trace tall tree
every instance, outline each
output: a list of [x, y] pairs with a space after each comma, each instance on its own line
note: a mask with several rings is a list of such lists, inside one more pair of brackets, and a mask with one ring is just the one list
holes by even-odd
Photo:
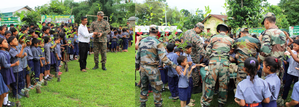
[[244, 25], [247, 27], [252, 28], [260, 26], [261, 19], [262, 15], [261, 13], [262, 13], [263, 2], [267, 1], [265, 0], [227, 0], [226, 3], [227, 1], [229, 11], [227, 12], [228, 18], [228, 25], [234, 29], [240, 27], [241, 27]]
[[282, 12], [286, 15], [288, 16], [286, 17], [288, 21], [291, 26], [299, 25], [299, 18], [298, 20], [299, 12], [298, 14], [299, 8], [299, 1], [297, 0], [280, 0], [280, 3], [278, 5], [282, 10]]
[[[176, 22], [174, 21], [179, 21], [182, 16], [182, 14], [176, 9], [169, 8], [165, 3], [159, 1], [153, 0], [146, 0], [146, 2], [144, 3], [136, 3], [135, 12], [135, 16], [139, 18], [138, 23], [138, 24], [147, 25], [152, 24], [161, 25], [165, 23], [165, 12], [166, 12], [167, 23], [170, 24], [172, 24]], [[166, 10], [165, 11], [165, 6], [166, 6]]]

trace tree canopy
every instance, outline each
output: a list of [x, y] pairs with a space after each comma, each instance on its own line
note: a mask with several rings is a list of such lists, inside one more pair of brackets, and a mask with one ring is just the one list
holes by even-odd
[[[105, 15], [109, 17], [109, 23], [112, 25], [117, 26], [122, 25], [126, 25], [127, 19], [130, 17], [135, 15], [135, 3], [133, 3], [133, 0], [88, 0], [79, 2], [75, 2], [72, 0], [51, 0], [51, 2], [50, 3], [35, 7], [35, 11], [31, 11], [25, 12], [25, 17], [21, 20], [27, 24], [34, 23], [38, 23], [40, 20], [40, 15], [74, 15], [75, 17], [75, 23], [80, 23], [80, 19], [82, 16], [91, 15], [96, 15], [98, 11], [103, 11]], [[96, 20], [96, 17], [88, 17], [89, 23], [92, 21]], [[20, 16], [20, 12], [15, 15]]]
[[299, 25], [299, 18], [298, 20], [299, 12], [298, 14], [299, 8], [299, 1], [297, 0], [280, 0], [280, 3], [278, 5], [282, 10], [282, 14], [283, 12], [286, 16], [287, 21], [288, 21], [291, 26]]

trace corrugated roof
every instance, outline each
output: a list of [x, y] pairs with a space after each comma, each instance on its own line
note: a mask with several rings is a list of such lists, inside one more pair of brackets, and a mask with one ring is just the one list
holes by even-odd
[[202, 22], [203, 24], [207, 19], [208, 18], [212, 16], [220, 20], [223, 20], [223, 18], [226, 22], [227, 18], [227, 15], [222, 15], [212, 14], [208, 14], [210, 15], [206, 17]]
[[13, 7], [0, 9], [0, 13], [7, 13], [14, 12], [20, 9], [25, 7], [26, 8], [30, 10], [32, 10], [30, 7], [26, 6], [16, 6], [18, 7]]

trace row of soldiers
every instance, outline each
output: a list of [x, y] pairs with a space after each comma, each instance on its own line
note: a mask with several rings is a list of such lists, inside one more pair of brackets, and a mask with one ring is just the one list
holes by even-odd
[[[242, 28], [240, 35], [241, 37], [237, 39], [233, 39], [226, 35], [229, 33], [230, 29], [227, 25], [223, 24], [219, 24], [217, 27], [217, 32], [220, 34], [212, 36], [209, 43], [205, 50], [198, 34], [204, 31], [204, 26], [201, 22], [197, 23], [193, 29], [187, 31], [183, 34], [183, 38], [184, 42], [189, 42], [192, 46], [192, 51], [191, 55], [192, 59], [195, 64], [199, 64], [201, 56], [209, 60], [208, 68], [206, 75], [200, 75], [205, 77], [205, 82], [202, 100], [201, 102], [204, 107], [210, 106], [211, 101], [212, 101], [215, 89], [216, 81], [219, 80], [219, 96], [218, 100], [219, 104], [219, 107], [221, 107], [226, 103], [227, 99], [227, 94], [229, 78], [229, 66], [231, 65], [232, 59], [236, 59], [235, 61], [238, 67], [237, 70], [237, 76], [235, 80], [236, 85], [244, 79], [246, 78], [247, 74], [243, 70], [245, 60], [250, 57], [254, 57], [258, 59], [259, 63], [264, 61], [265, 57], [272, 56], [277, 58], [283, 61], [284, 52], [286, 51], [287, 47], [286, 40], [290, 38], [275, 25], [276, 18], [273, 13], [269, 12], [270, 13], [265, 14], [262, 24], [266, 29], [261, 35], [258, 39], [251, 36], [249, 33], [247, 28]], [[181, 68], [169, 60], [166, 56], [165, 48], [161, 42], [156, 38], [158, 30], [155, 26], [150, 26], [150, 36], [142, 40], [138, 43], [140, 54], [136, 56], [136, 67], [140, 69], [141, 74], [144, 72], [147, 75], [141, 75], [141, 79], [142, 78], [147, 77], [149, 82], [141, 82], [141, 86], [145, 86], [149, 84], [142, 84], [143, 83], [149, 83], [154, 88], [159, 91], [154, 92], [155, 105], [158, 107], [162, 106], [161, 89], [161, 83], [160, 74], [157, 74], [159, 62], [161, 61], [165, 64], [172, 67], [178, 71], [181, 71]], [[196, 68], [198, 69], [192, 72], [193, 86], [199, 88], [201, 81], [199, 73], [200, 68]], [[282, 95], [283, 87], [284, 86], [282, 81], [283, 73], [283, 68], [277, 73], [281, 81], [281, 88], [279, 94]], [[280, 95], [277, 100], [278, 106], [284, 106], [284, 102]], [[146, 102], [146, 98], [141, 91], [140, 100], [142, 102]], [[230, 58], [231, 54], [235, 54], [234, 58]], [[281, 68], [284, 66], [281, 63]]]

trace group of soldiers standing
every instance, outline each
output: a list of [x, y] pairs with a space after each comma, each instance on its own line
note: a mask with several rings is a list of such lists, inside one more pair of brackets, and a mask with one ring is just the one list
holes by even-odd
[[[192, 51], [191, 56], [194, 64], [200, 64], [200, 55], [209, 60], [208, 68], [206, 74], [206, 75], [200, 75], [198, 67], [196, 71], [192, 72], [193, 84], [194, 87], [200, 87], [201, 82], [202, 80], [205, 83], [201, 101], [202, 106], [206, 107], [209, 106], [213, 98], [216, 82], [219, 81], [218, 98], [219, 107], [222, 107], [226, 103], [228, 94], [227, 95], [230, 71], [229, 73], [229, 67], [231, 63], [231, 59], [236, 59], [237, 67], [237, 75], [234, 82], [236, 86], [241, 81], [246, 78], [247, 74], [243, 70], [245, 60], [250, 57], [255, 57], [261, 64], [265, 58], [265, 57], [272, 56], [277, 58], [283, 61], [283, 55], [287, 48], [286, 39], [287, 39], [286, 34], [275, 25], [276, 18], [274, 14], [269, 11], [264, 17], [262, 24], [266, 29], [259, 38], [252, 37], [249, 33], [248, 28], [241, 28], [240, 37], [235, 39], [228, 36], [230, 29], [226, 24], [219, 24], [217, 27], [218, 34], [211, 37], [209, 43], [205, 49], [198, 35], [204, 31], [204, 25], [200, 22], [196, 24], [194, 28], [185, 32], [183, 35], [183, 41], [192, 44]], [[142, 52], [136, 58], [136, 66], [140, 67], [141, 77], [141, 81], [149, 81], [140, 83], [147, 83], [141, 85], [140, 102], [147, 102], [146, 90], [141, 87], [150, 84], [155, 87], [153, 87], [154, 98], [156, 107], [162, 106], [161, 89], [162, 81], [159, 73], [158, 72], [158, 66], [160, 61], [174, 68], [179, 72], [181, 68], [171, 62], [166, 56], [165, 47], [162, 42], [156, 38], [158, 30], [155, 26], [150, 26], [149, 37], [139, 43], [139, 48]], [[281, 96], [283, 89], [282, 87], [277, 101], [278, 106], [283, 106], [284, 102]], [[280, 78], [281, 82], [281, 86], [284, 87], [282, 80], [284, 70], [282, 68], [277, 74]], [[233, 51], [235, 53], [234, 58], [230, 58]], [[206, 79], [201, 80], [200, 76], [202, 76]]]

